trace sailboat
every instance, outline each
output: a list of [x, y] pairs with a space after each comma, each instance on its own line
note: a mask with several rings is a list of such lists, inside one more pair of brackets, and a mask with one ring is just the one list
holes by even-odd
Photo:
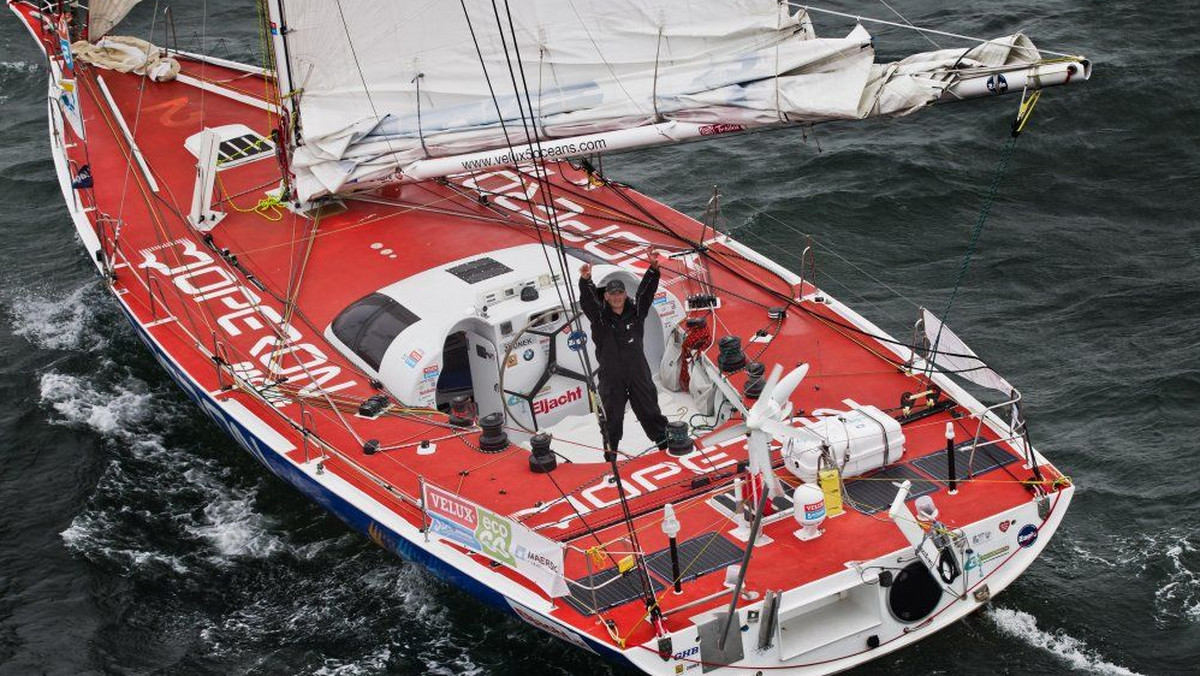
[[[880, 63], [864, 18], [844, 38], [819, 35], [817, 21], [834, 11], [767, 0], [545, 0], [406, 3], [375, 0], [262, 0], [263, 63], [253, 66], [113, 33], [137, 0], [7, 1], [47, 57], [49, 141], [64, 199], [79, 238], [120, 308], [157, 361], [209, 418], [271, 472], [378, 544], [543, 632], [644, 673], [834, 673], [924, 640], [989, 602], [1032, 564], [1061, 524], [1075, 489], [1067, 474], [1032, 447], [1019, 392], [928, 309], [914, 317], [913, 336], [892, 336], [819, 287], [814, 249], [798, 241], [802, 265], [790, 270], [721, 230], [717, 195], [702, 219], [680, 214], [602, 172], [607, 153], [829, 122], [905, 116], [954, 102], [1002, 97], [1019, 103], [1012, 138], [1021, 132], [1044, 88], [1087, 81], [1092, 65], [1082, 56], [1040, 50], [1023, 34], [979, 40], [898, 22], [870, 21], [967, 43]], [[654, 439], [627, 414], [619, 444], [601, 423], [622, 418], [598, 396], [596, 349], [581, 304], [580, 275], [637, 288], [654, 260], [662, 281], [638, 300], [646, 316], [643, 351], [668, 428]]]

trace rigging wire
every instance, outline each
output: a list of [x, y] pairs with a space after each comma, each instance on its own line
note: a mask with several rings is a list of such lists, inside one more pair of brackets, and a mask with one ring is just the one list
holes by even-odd
[[941, 337], [951, 310], [965, 277], [972, 258], [976, 250], [981, 233], [997, 197], [1000, 185], [1007, 171], [1019, 134], [1018, 127], [1014, 123], [1013, 132], [1005, 144], [999, 161], [993, 172], [993, 178], [972, 231], [966, 252], [960, 265], [951, 293], [941, 316], [938, 330], [930, 350], [931, 358], [926, 361], [927, 377], [931, 376], [935, 366], [934, 359], [938, 352]]
[[[568, 270], [565, 247], [557, 221], [557, 214], [550, 202], [550, 184], [537, 130], [530, 131], [529, 124], [533, 122], [532, 102], [520, 52], [519, 41], [508, 0], [504, 0], [505, 13], [513, 44], [513, 50], [524, 92], [525, 104], [521, 102], [521, 89], [517, 84], [517, 74], [514, 70], [496, 0], [492, 0], [492, 4], [517, 102], [522, 124], [530, 150], [530, 158], [535, 171], [535, 176], [542, 185], [541, 196], [552, 236], [556, 246], [564, 284], [573, 306], [575, 301]], [[647, 610], [656, 623], [660, 622], [661, 612], [653, 593], [653, 587], [633, 522], [618, 465], [616, 452], [607, 454], [612, 470], [620, 503], [625, 516], [631, 542], [642, 574], [639, 578]], [[612, 449], [613, 445], [606, 431], [603, 403], [592, 399], [601, 428], [605, 449]], [[590, 397], [596, 391], [586, 350], [580, 350], [585, 363], [585, 375]], [[576, 330], [582, 330], [582, 321], [576, 316]], [[529, 106], [529, 123], [524, 113], [526, 105]]]
[[986, 39], [927, 28], [880, 19], [842, 12], [812, 5], [802, 4], [800, 8], [809, 12], [816, 12], [850, 19], [860, 22], [874, 23], [909, 30], [914, 30], [925, 34], [929, 34], [975, 42], [981, 44], [1000, 44], [1011, 49], [1032, 52], [1036, 54], [1050, 54], [1056, 56], [1074, 58], [1082, 58], [1078, 53], [1074, 54], [1003, 43], [1001, 39]]
[[880, 0], [878, 1], [899, 18], [907, 25], [921, 34], [921, 36], [937, 49], [942, 49], [940, 45], [934, 40], [922, 29], [916, 26], [890, 4], [885, 0]]

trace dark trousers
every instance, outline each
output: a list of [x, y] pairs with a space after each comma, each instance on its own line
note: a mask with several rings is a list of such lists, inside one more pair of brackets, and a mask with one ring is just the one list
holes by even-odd
[[[617, 449], [623, 433], [623, 426], [626, 404], [630, 405], [643, 430], [651, 441], [661, 447], [665, 447], [667, 420], [661, 412], [658, 402], [656, 389], [647, 369], [639, 372], [622, 374], [617, 377], [601, 375], [598, 389], [606, 418], [606, 431], [610, 448]], [[639, 452], [646, 449], [633, 449]]]

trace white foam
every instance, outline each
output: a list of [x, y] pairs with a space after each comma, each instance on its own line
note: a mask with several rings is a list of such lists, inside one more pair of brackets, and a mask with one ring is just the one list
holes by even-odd
[[96, 352], [106, 346], [107, 342], [95, 329], [91, 320], [97, 307], [105, 307], [97, 304], [96, 283], [90, 282], [66, 294], [49, 297], [28, 292], [10, 299], [10, 312], [13, 331], [40, 348], [56, 350], [76, 350]]
[[[189, 532], [205, 540], [223, 557], [266, 558], [287, 548], [284, 542], [273, 532], [269, 518], [254, 509], [255, 492], [217, 488], [210, 484], [206, 487], [214, 492], [214, 499], [202, 509], [203, 517], [201, 523], [186, 528]], [[188, 472], [188, 478], [196, 480], [200, 472]], [[201, 486], [208, 482], [198, 481]]]
[[105, 515], [92, 512], [87, 512], [76, 517], [68, 528], [59, 533], [68, 549], [93, 558], [101, 558], [115, 562], [127, 569], [143, 569], [158, 566], [167, 568], [177, 574], [185, 574], [190, 570], [181, 557], [127, 547], [121, 547], [104, 543], [102, 534], [113, 525]]
[[152, 435], [148, 436], [137, 429], [151, 417], [153, 396], [143, 382], [129, 378], [106, 392], [96, 388], [87, 379], [77, 376], [50, 371], [40, 375], [39, 392], [42, 402], [50, 405], [61, 418], [52, 422], [89, 427], [103, 435], [156, 444], [160, 441]]
[[1184, 536], [1166, 548], [1163, 554], [1167, 561], [1169, 570], [1169, 581], [1155, 592], [1155, 603], [1160, 611], [1168, 615], [1177, 614], [1193, 622], [1200, 621], [1200, 577], [1189, 568], [1184, 558], [1188, 554], [1195, 554], [1197, 550], [1188, 537]]
[[1097, 554], [1077, 543], [1071, 545], [1076, 562], [1111, 569], [1113, 574], [1127, 575], [1133, 570], [1139, 578], [1157, 586], [1154, 594], [1155, 620], [1161, 625], [1181, 619], [1192, 622], [1200, 622], [1200, 574], [1196, 570], [1200, 552], [1195, 533], [1182, 528], [1172, 528], [1162, 531], [1113, 536], [1101, 548], [1103, 555]]
[[388, 661], [391, 657], [391, 648], [385, 645], [371, 654], [359, 659], [349, 662], [336, 659], [326, 659], [321, 667], [313, 672], [314, 676], [359, 676], [365, 674], [382, 673], [388, 667]]
[[0, 61], [0, 71], [6, 71], [27, 74], [33, 74], [39, 70], [39, 65], [23, 61], [14, 61], [10, 62], [4, 61]]
[[1001, 632], [1035, 647], [1048, 651], [1075, 669], [1110, 676], [1141, 676], [1138, 673], [1104, 660], [1081, 641], [1060, 631], [1049, 632], [1039, 628], [1035, 617], [1023, 611], [993, 606], [985, 615], [994, 623]]

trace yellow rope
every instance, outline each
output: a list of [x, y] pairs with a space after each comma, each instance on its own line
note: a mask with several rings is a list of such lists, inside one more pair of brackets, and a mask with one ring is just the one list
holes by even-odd
[[281, 221], [284, 217], [284, 205], [275, 195], [268, 195], [258, 201], [255, 206], [247, 208], [239, 207], [228, 194], [224, 186], [219, 171], [217, 177], [217, 182], [224, 197], [222, 201], [240, 213], [255, 213], [267, 220], [273, 222]]
[[1039, 100], [1042, 93], [1041, 89], [1035, 91], [1029, 97], [1023, 98], [1019, 106], [1018, 114], [1013, 124], [1013, 135], [1021, 134], [1033, 113], [1034, 108]]

